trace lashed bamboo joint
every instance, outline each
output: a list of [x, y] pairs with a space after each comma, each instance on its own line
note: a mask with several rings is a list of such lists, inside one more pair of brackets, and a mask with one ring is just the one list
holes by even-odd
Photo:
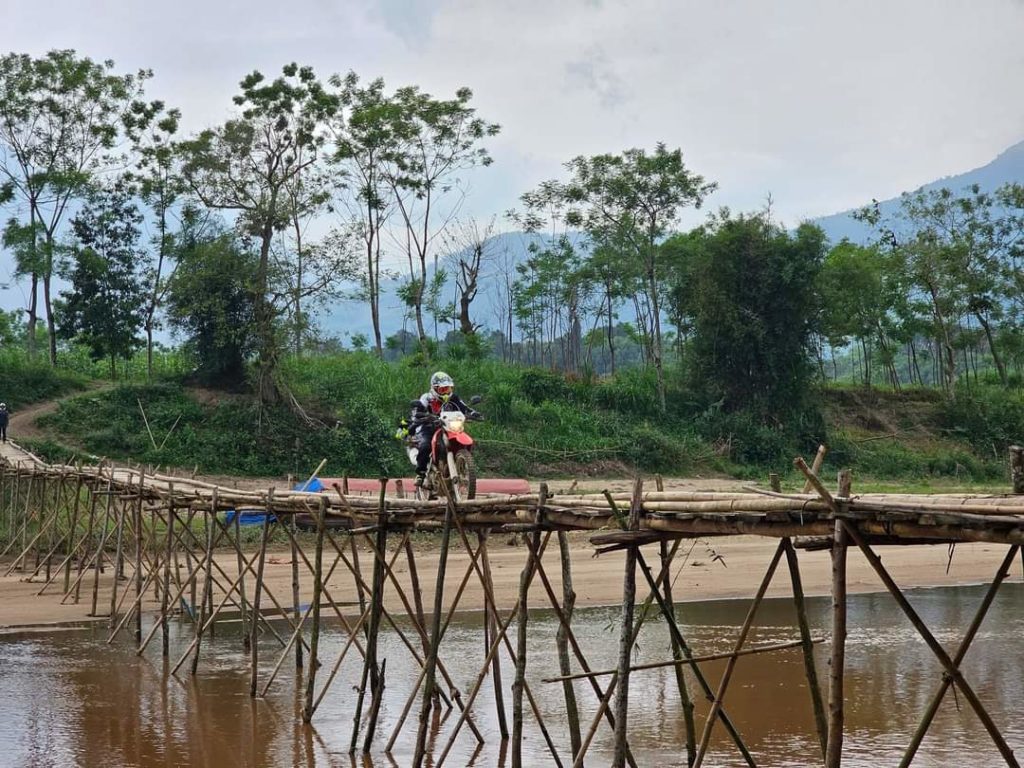
[[[414, 765], [443, 765], [464, 726], [481, 745], [486, 737], [477, 722], [477, 697], [490, 674], [501, 740], [511, 739], [511, 765], [521, 765], [525, 722], [532, 717], [554, 764], [581, 766], [603, 721], [614, 733], [614, 766], [637, 765], [629, 741], [630, 675], [673, 666], [682, 705], [688, 765], [704, 763], [713, 730], [719, 723], [747, 765], [757, 764], [728, 713], [727, 691], [738, 658], [801, 648], [824, 765], [841, 765], [843, 733], [843, 655], [845, 636], [845, 554], [848, 546], [859, 547], [946, 671], [901, 764], [910, 763], [945, 693], [954, 686], [972, 707], [1008, 765], [1018, 765], [1009, 744], [958, 668], [1024, 539], [1021, 448], [1011, 450], [1012, 494], [854, 494], [847, 473], [833, 495], [821, 481], [822, 449], [811, 466], [796, 460], [808, 483], [800, 494], [752, 488], [739, 492], [670, 491], [645, 489], [638, 480], [632, 493], [539, 493], [455, 501], [449, 497], [427, 502], [385, 493], [386, 479], [375, 498], [346, 493], [345, 483], [318, 493], [279, 489], [262, 492], [223, 487], [194, 479], [111, 465], [51, 465], [9, 443], [0, 465], [0, 515], [8, 532], [0, 556], [13, 556], [5, 571], [43, 582], [38, 594], [52, 593], [76, 602], [91, 577], [91, 614], [99, 611], [100, 574], [107, 568], [129, 580], [113, 579], [108, 604], [111, 643], [131, 625], [141, 654], [160, 631], [162, 654], [169, 655], [169, 620], [176, 615], [193, 626], [192, 640], [170, 669], [198, 674], [202, 652], [227, 612], [236, 612], [242, 623], [241, 657], [249, 673], [249, 694], [265, 697], [289, 657], [304, 688], [302, 719], [312, 721], [346, 660], [362, 667], [350, 745], [366, 753], [381, 743], [389, 753], [403, 734], [416, 733]], [[696, 654], [676, 622], [671, 589], [673, 561], [681, 539], [742, 534], [776, 537], [780, 542], [730, 653]], [[1009, 545], [1008, 555], [955, 655], [949, 657], [911, 608], [872, 550], [873, 546], [980, 541]], [[625, 550], [622, 623], [617, 668], [593, 671], [572, 628], [574, 597], [567, 531], [589, 531], [597, 552]], [[833, 621], [827, 702], [817, 680], [813, 647], [826, 639], [813, 637], [807, 621], [796, 549], [833, 549]], [[784, 554], [791, 576], [799, 631], [792, 641], [749, 647], [745, 644], [769, 584]], [[458, 608], [482, 608], [485, 657], [477, 677], [462, 691], [445, 664], [443, 640]], [[487, 551], [489, 531], [526, 531], [527, 557], [514, 605], [497, 604]], [[421, 673], [389, 733], [379, 733], [378, 717], [387, 688], [388, 661], [376, 639], [382, 631], [394, 633]], [[558, 621], [559, 676], [532, 681], [529, 672], [531, 590], [539, 584]], [[292, 554], [291, 595], [280, 601], [265, 580], [268, 538], [276, 529], [284, 533]], [[634, 664], [631, 653], [653, 605], [665, 621], [672, 641], [664, 661]], [[435, 530], [443, 535], [432, 599], [424, 600], [410, 533]], [[547, 727], [531, 683], [562, 683], [568, 715], [567, 744]], [[264, 512], [257, 552], [246, 552], [236, 516], [232, 525], [216, 513], [240, 509]], [[446, 610], [443, 599], [449, 540], [466, 551], [470, 561]], [[440, 708], [460, 710], [444, 745], [425, 739], [431, 717]], [[322, 659], [321, 633], [328, 619], [343, 634], [342, 648], [333, 660]], [[556, 532], [562, 589], [556, 592], [547, 574], [543, 553]], [[711, 704], [706, 721], [696, 724], [684, 667]], [[315, 526], [315, 550], [310, 555], [297, 543], [295, 522], [305, 519]], [[597, 710], [583, 723], [574, 679], [590, 687]], [[475, 578], [483, 590], [483, 606], [461, 606], [466, 585]], [[341, 575], [352, 580], [358, 602], [335, 600]], [[727, 670], [717, 683], [708, 680], [701, 664], [724, 659]], [[312, 585], [313, 601], [304, 610], [298, 603], [303, 572]], [[659, 545], [659, 568], [649, 566], [640, 547]], [[281, 648], [271, 663], [259, 639], [273, 639]], [[233, 553], [230, 567], [212, 557], [218, 546]], [[153, 605], [157, 614], [144, 637], [142, 614]], [[397, 558], [404, 556], [408, 582], [396, 578]], [[417, 728], [402, 730], [419, 703]], [[512, 727], [506, 721], [505, 694], [510, 693]]]

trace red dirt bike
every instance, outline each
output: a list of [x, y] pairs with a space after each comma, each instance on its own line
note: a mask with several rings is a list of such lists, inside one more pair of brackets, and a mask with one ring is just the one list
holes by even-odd
[[[466, 431], [466, 424], [471, 418], [453, 406], [444, 404], [439, 414], [422, 413], [415, 418], [421, 424], [431, 424], [436, 426], [431, 442], [430, 460], [423, 486], [416, 486], [416, 497], [421, 500], [438, 498], [443, 482], [449, 488], [456, 502], [476, 497], [477, 473], [473, 452], [474, 441]], [[414, 467], [417, 462], [418, 443], [411, 436], [407, 443], [407, 452]], [[470, 398], [470, 403], [475, 405], [482, 400], [478, 395]], [[413, 401], [413, 408], [419, 407], [419, 401]]]

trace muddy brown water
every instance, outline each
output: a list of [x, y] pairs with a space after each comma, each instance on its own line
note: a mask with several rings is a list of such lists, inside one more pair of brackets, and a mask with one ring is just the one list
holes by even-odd
[[[405, 766], [410, 763], [416, 723], [407, 724], [391, 757], [382, 752], [419, 670], [392, 630], [382, 634], [382, 656], [387, 658], [387, 689], [374, 752], [366, 758], [348, 756], [359, 666], [350, 656], [309, 729], [299, 724], [301, 694], [292, 663], [263, 700], [248, 697], [248, 667], [237, 629], [224, 624], [204, 647], [199, 677], [168, 678], [156, 643], [140, 658], [126, 639], [107, 646], [105, 629], [94, 627], [0, 634], [0, 766], [164, 767], [169, 766]], [[939, 680], [940, 666], [887, 594], [850, 596], [845, 766], [895, 766]], [[796, 649], [740, 659], [726, 701], [726, 709], [761, 765], [791, 767], [821, 764], [800, 654]], [[1024, 746], [1024, 584], [1004, 585], [965, 662], [963, 671], [1018, 754]], [[683, 728], [674, 673], [662, 670], [635, 672], [630, 685], [630, 741], [640, 766], [684, 766]], [[914, 765], [923, 766], [997, 766], [1003, 764], [988, 735], [964, 702], [948, 695]], [[529, 682], [564, 760], [569, 750], [561, 686], [539, 681], [558, 672], [554, 646], [557, 621], [549, 612], [530, 612]], [[911, 602], [952, 654], [984, 591], [982, 586], [909, 591]], [[699, 655], [728, 650], [749, 606], [746, 600], [679, 604], [685, 633]], [[464, 693], [469, 691], [484, 655], [480, 615], [466, 613], [453, 621], [443, 647], [443, 659]], [[464, 729], [446, 766], [507, 766], [510, 762], [500, 743], [490, 683], [475, 706], [478, 724], [488, 741], [480, 748]], [[573, 623], [593, 669], [615, 666], [619, 608], [579, 610]], [[754, 643], [781, 642], [796, 638], [791, 600], [767, 600], [760, 610]], [[635, 656], [639, 662], [668, 659], [668, 633], [660, 622], [644, 630]], [[555, 764], [529, 716], [523, 761], [532, 767]], [[719, 727], [707, 765], [738, 766], [743, 764]], [[611, 733], [602, 724], [586, 765], [603, 767], [611, 762]], [[810, 620], [819, 633], [829, 626], [828, 598], [809, 600]], [[344, 638], [333, 626], [322, 639], [326, 663], [331, 664]], [[591, 688], [580, 682], [575, 685], [587, 723], [596, 707]], [[191, 639], [190, 627], [182, 622], [172, 636], [172, 660]], [[264, 672], [274, 663], [276, 640], [260, 641]], [[455, 718], [437, 724], [432, 735], [437, 745], [446, 742]], [[714, 688], [724, 668], [724, 661], [702, 665]], [[827, 679], [826, 645], [816, 648], [823, 682]], [[506, 687], [513, 669], [505, 664]]]

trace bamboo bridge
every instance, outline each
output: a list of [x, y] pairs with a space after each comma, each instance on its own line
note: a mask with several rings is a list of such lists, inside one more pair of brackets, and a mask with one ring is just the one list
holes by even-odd
[[[758, 765], [728, 713], [728, 688], [739, 657], [800, 647], [823, 766], [840, 767], [843, 752], [847, 550], [857, 547], [945, 670], [899, 765], [910, 765], [946, 693], [953, 687], [974, 711], [1008, 766], [1018, 766], [1010, 744], [959, 667], [1024, 541], [1024, 451], [1011, 448], [1012, 495], [853, 494], [850, 472], [841, 472], [834, 492], [820, 478], [823, 449], [810, 467], [800, 458], [794, 462], [807, 479], [803, 493], [782, 493], [774, 476], [771, 491], [713, 492], [647, 490], [638, 478], [630, 493], [550, 493], [543, 483], [534, 494], [420, 501], [396, 494], [356, 495], [340, 484], [316, 493], [285, 490], [249, 491], [112, 463], [50, 465], [11, 442], [0, 447], [0, 552], [6, 572], [40, 584], [39, 599], [91, 602], [91, 615], [108, 619], [110, 643], [132, 641], [140, 655], [158, 642], [174, 676], [199, 675], [204, 642], [229, 613], [240, 618], [244, 642], [238, 663], [248, 670], [251, 697], [264, 696], [288, 664], [303, 694], [302, 719], [309, 724], [327, 695], [355, 696], [351, 751], [392, 750], [400, 739], [415, 743], [413, 765], [442, 766], [458, 738], [485, 740], [476, 722], [478, 696], [490, 678], [500, 734], [514, 768], [521, 766], [525, 722], [532, 717], [554, 765], [582, 767], [597, 730], [607, 728], [614, 736], [615, 766], [637, 765], [630, 747], [629, 675], [651, 667], [688, 668], [699, 690], [691, 691], [686, 676], [676, 675], [685, 729], [687, 765], [705, 765], [713, 729], [722, 728], [746, 765]], [[684, 539], [754, 534], [779, 540], [730, 653], [702, 657], [693, 651], [675, 618], [670, 569]], [[937, 544], [988, 542], [1007, 546], [1006, 555], [955, 652], [946, 651], [905, 597], [875, 552], [880, 546]], [[587, 530], [597, 552], [624, 550], [622, 608], [616, 669], [593, 670], [573, 630], [572, 572], [566, 533]], [[547, 728], [527, 678], [530, 644], [528, 607], [551, 609], [560, 623], [559, 646], [563, 675], [542, 682], [563, 682], [570, 739]], [[772, 645], [747, 645], [759, 606], [783, 557], [790, 574], [797, 619], [796, 640]], [[420, 673], [393, 729], [386, 733], [377, 726], [388, 668], [377, 641], [385, 625], [397, 633]], [[484, 659], [473, 681], [454, 681], [445, 664], [443, 639], [453, 614], [459, 609], [483, 610]], [[831, 549], [832, 607], [830, 638], [813, 637], [805, 611], [798, 550]], [[488, 555], [488, 533], [516, 532], [529, 548], [514, 605], [498, 605]], [[631, 653], [650, 610], [655, 608], [670, 632], [665, 662], [632, 666]], [[276, 596], [264, 577], [270, 534], [283, 537], [291, 553], [291, 594]], [[436, 584], [420, 585], [412, 533], [436, 531]], [[464, 548], [470, 562], [456, 594], [445, 594], [445, 574], [451, 548]], [[244, 546], [237, 510], [263, 511], [258, 547]], [[170, 658], [169, 621], [190, 623], [192, 638], [182, 654]], [[345, 661], [362, 669], [356, 692], [331, 690]], [[583, 680], [597, 709], [588, 723], [579, 720], [574, 680]], [[341, 632], [345, 641], [335, 659], [322, 658], [321, 633], [327, 625]], [[428, 743], [429, 722], [442, 711], [455, 719], [444, 743]], [[542, 558], [553, 537], [559, 552], [561, 589], [557, 591]], [[814, 646], [827, 641], [828, 681], [818, 681]], [[351, 603], [332, 598], [341, 580], [350, 580], [359, 599]], [[468, 581], [479, 581], [483, 605], [461, 604]], [[710, 681], [700, 666], [714, 659], [727, 660], [722, 678]], [[315, 530], [315, 545], [300, 546], [297, 525], [303, 521]], [[710, 702], [702, 724], [693, 715], [697, 696]], [[270, 658], [259, 638], [273, 637], [280, 649]], [[396, 561], [402, 557], [409, 589], [396, 576]], [[657, 545], [657, 560], [648, 560], [642, 547]], [[303, 588], [313, 596], [307, 608], [298, 599]], [[234, 555], [226, 567], [214, 550]], [[236, 510], [232, 523], [217, 513]]]

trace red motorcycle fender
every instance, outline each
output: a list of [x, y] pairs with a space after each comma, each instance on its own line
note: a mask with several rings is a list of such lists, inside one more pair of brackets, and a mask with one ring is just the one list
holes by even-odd
[[473, 446], [473, 439], [467, 434], [465, 432], [448, 434], [449, 440], [453, 440], [463, 446]]

